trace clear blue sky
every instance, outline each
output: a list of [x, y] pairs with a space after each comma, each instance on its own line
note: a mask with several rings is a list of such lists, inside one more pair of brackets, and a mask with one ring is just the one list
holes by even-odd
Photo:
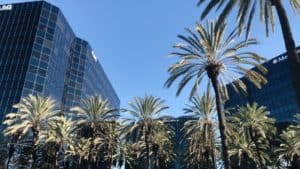
[[[146, 92], [165, 99], [167, 104], [171, 107], [168, 112], [170, 115], [177, 116], [182, 115], [182, 108], [187, 102], [187, 97], [190, 90], [184, 90], [181, 96], [175, 98], [176, 86], [174, 86], [170, 89], [165, 89], [163, 85], [168, 76], [167, 71], [168, 66], [175, 62], [177, 58], [171, 58], [167, 56], [172, 50], [171, 46], [179, 42], [176, 35], [184, 32], [184, 28], [187, 27], [193, 28], [196, 21], [198, 20], [201, 9], [196, 7], [197, 0], [49, 0], [47, 1], [59, 7], [63, 12], [77, 36], [89, 41], [111, 81], [121, 100], [121, 106], [126, 107], [128, 102], [132, 100], [134, 96], [143, 96]], [[264, 35], [264, 28], [259, 24], [254, 24], [252, 34], [261, 42], [254, 50], [267, 58], [271, 58], [283, 52], [285, 48], [283, 42], [280, 28], [277, 20], [277, 26], [274, 34], [267, 39]], [[289, 13], [289, 17], [293, 32], [297, 45], [300, 45], [300, 16], [292, 15], [293, 11], [288, 7]], [[26, 0], [0, 0], [0, 3], [24, 2]], [[210, 15], [211, 19], [218, 16]], [[234, 25], [235, 21], [228, 24]]]

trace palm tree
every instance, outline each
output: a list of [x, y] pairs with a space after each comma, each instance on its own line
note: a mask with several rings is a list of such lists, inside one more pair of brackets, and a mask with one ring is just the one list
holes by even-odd
[[[213, 122], [212, 118], [216, 110], [214, 98], [212, 96], [208, 86], [207, 92], [201, 97], [198, 95], [194, 96], [191, 101], [191, 105], [189, 105], [184, 109], [185, 113], [189, 114], [193, 120], [186, 121], [184, 125], [185, 135], [183, 136], [187, 137], [190, 142], [189, 149], [192, 153], [188, 152], [188, 156], [192, 156], [187, 158], [191, 161], [196, 161], [197, 163], [202, 161], [197, 160], [190, 160], [194, 157], [204, 156], [202, 163], [205, 161], [206, 167], [216, 169], [215, 145], [214, 136], [214, 129]], [[197, 151], [198, 148], [201, 151]], [[202, 153], [200, 154], [194, 154], [196, 153]]]
[[[247, 135], [242, 131], [238, 132], [235, 130], [232, 131], [229, 137], [229, 148], [230, 146], [229, 152], [232, 162], [232, 168], [242, 169], [259, 168], [256, 164], [259, 164], [259, 157], [257, 157], [256, 151], [255, 147], [254, 142], [247, 138]], [[261, 153], [261, 155], [267, 155], [262, 153]]]
[[118, 154], [117, 156], [120, 146], [120, 130], [118, 130], [120, 127], [119, 123], [115, 122], [110, 122], [112, 123], [107, 123], [106, 131], [104, 135], [104, 141], [103, 141], [106, 146], [105, 147], [106, 152], [105, 159], [107, 160], [110, 167], [110, 169], [112, 169], [114, 166], [114, 162], [118, 161], [117, 160]]
[[153, 154], [154, 158], [154, 167], [155, 169], [166, 168], [172, 168], [171, 166], [173, 161], [175, 160], [175, 154], [173, 145], [172, 140], [174, 133], [171, 129], [167, 128], [164, 128], [168, 130], [161, 130], [161, 129], [159, 126], [157, 132], [155, 132], [152, 138], [151, 149], [151, 154]]
[[[223, 10], [220, 15], [217, 26], [218, 26], [224, 21], [231, 11], [236, 11], [238, 25], [240, 34], [246, 23], [247, 27], [246, 37], [248, 37], [251, 27], [255, 12], [259, 11], [260, 19], [264, 24], [266, 29], [266, 35], [268, 36], [270, 26], [274, 32], [275, 25], [274, 20], [274, 12], [272, 7], [275, 6], [276, 11], [280, 22], [281, 28], [290, 65], [292, 76], [294, 80], [294, 87], [296, 91], [300, 91], [300, 86], [295, 84], [297, 84], [300, 82], [300, 59], [298, 56], [294, 39], [292, 33], [288, 18], [286, 9], [285, 9], [283, 4], [283, 0], [211, 0], [207, 5], [202, 13], [201, 18], [205, 18], [210, 11], [215, 7], [218, 9], [222, 8]], [[300, 10], [300, 0], [287, 0], [290, 4], [293, 9], [297, 10], [297, 14]], [[208, 2], [205, 0], [198, 0], [198, 5], [200, 5], [204, 2]], [[298, 104], [300, 100], [300, 92], [297, 93]], [[237, 10], [233, 9], [237, 6]], [[300, 105], [297, 106], [300, 108]]]
[[[218, 116], [220, 133], [222, 145], [222, 149], [223, 157], [226, 169], [230, 168], [228, 150], [228, 145], [227, 141], [225, 117], [222, 106], [225, 98], [226, 100], [227, 94], [226, 83], [230, 84], [235, 90], [241, 89], [246, 92], [246, 87], [243, 81], [238, 79], [238, 75], [243, 75], [257, 86], [260, 88], [261, 84], [265, 84], [267, 81], [259, 72], [266, 73], [267, 71], [260, 63], [264, 59], [256, 53], [252, 52], [243, 51], [243, 49], [251, 45], [257, 44], [256, 39], [247, 39], [236, 43], [232, 43], [238, 35], [238, 30], [235, 29], [223, 40], [226, 28], [225, 22], [217, 28], [215, 22], [208, 22], [206, 27], [201, 24], [196, 24], [196, 33], [189, 29], [186, 31], [191, 35], [187, 36], [179, 35], [178, 37], [185, 42], [174, 46], [181, 51], [179, 52], [173, 52], [172, 54], [179, 57], [179, 61], [171, 66], [169, 69], [170, 76], [165, 84], [169, 88], [177, 78], [182, 77], [176, 94], [179, 95], [188, 82], [194, 80], [190, 96], [192, 96], [197, 92], [199, 85], [204, 82], [204, 78], [213, 83], [212, 84], [215, 94], [217, 114]], [[256, 71], [252, 69], [248, 69], [249, 66], [256, 66], [260, 72]]]
[[[80, 167], [82, 159], [83, 160], [88, 160], [90, 152], [90, 146], [92, 143], [92, 139], [90, 138], [84, 138], [78, 135], [79, 137], [80, 138], [75, 138], [67, 148], [64, 155], [65, 163], [64, 168], [67, 169], [71, 167], [76, 167], [76, 169]], [[102, 141], [100, 138], [96, 138], [93, 142], [94, 146], [101, 146]], [[100, 148], [94, 148], [97, 150]], [[93, 156], [93, 158], [97, 158], [95, 157]]]
[[[297, 126], [292, 125], [290, 126], [284, 131], [280, 134], [280, 138], [281, 142], [280, 146], [276, 151], [278, 154], [278, 160], [280, 161], [284, 160], [287, 164], [287, 166], [291, 166], [291, 169], [296, 169], [300, 167], [300, 162], [299, 164], [300, 158], [300, 124], [299, 122]], [[300, 121], [300, 114], [297, 114], [295, 117]]]
[[60, 151], [64, 153], [70, 146], [74, 146], [73, 142], [76, 136], [77, 128], [75, 121], [70, 120], [72, 119], [68, 119], [65, 117], [57, 117], [57, 119], [56, 120], [49, 123], [49, 129], [47, 130], [42, 131], [39, 138], [39, 142], [42, 146], [49, 145], [54, 149], [54, 156], [52, 166], [54, 166], [54, 169], [58, 164], [59, 166], [59, 153]]
[[124, 130], [126, 131], [126, 135], [133, 135], [141, 132], [141, 136], [139, 133], [139, 138], [142, 138], [144, 142], [146, 151], [146, 169], [150, 169], [151, 168], [151, 164], [150, 147], [152, 137], [155, 132], [154, 129], [155, 126], [164, 126], [164, 122], [159, 118], [163, 117], [161, 115], [161, 113], [165, 110], [169, 108], [164, 104], [164, 100], [162, 100], [159, 98], [150, 95], [150, 96], [146, 95], [144, 98], [138, 97], [134, 98], [133, 102], [129, 103], [130, 109], [123, 110], [132, 116], [132, 117], [124, 120], [125, 124], [127, 125]]
[[17, 133], [21, 133], [19, 137], [23, 137], [27, 136], [32, 132], [32, 138], [31, 143], [32, 147], [32, 151], [31, 153], [33, 162], [32, 163], [32, 168], [36, 167], [37, 154], [36, 154], [38, 138], [42, 130], [48, 129], [48, 124], [55, 120], [58, 115], [59, 111], [56, 104], [54, 100], [50, 97], [46, 98], [39, 96], [28, 95], [30, 96], [21, 99], [20, 103], [13, 106], [18, 111], [14, 113], [10, 113], [6, 115], [6, 120], [2, 123], [7, 126], [4, 132], [4, 136], [13, 136]]
[[[17, 145], [18, 140], [22, 139], [20, 137], [19, 139], [20, 133], [16, 132], [14, 136], [13, 134], [10, 139], [10, 142], [8, 144], [7, 156], [6, 167], [8, 169], [10, 165], [10, 162], [14, 154], [16, 147], [16, 143]], [[3, 146], [5, 142], [6, 142], [8, 141], [4, 140], [1, 139], [2, 142], [3, 140]], [[3, 157], [5, 157], [4, 155]], [[2, 135], [2, 132], [1, 133]]]
[[97, 152], [95, 148], [98, 147], [99, 149], [100, 142], [104, 139], [100, 138], [105, 130], [104, 124], [108, 122], [114, 120], [117, 116], [118, 118], [118, 113], [116, 109], [111, 108], [108, 101], [99, 96], [92, 96], [87, 98], [87, 99], [82, 101], [82, 105], [81, 107], [77, 106], [70, 109], [71, 111], [76, 113], [77, 123], [77, 125], [83, 127], [81, 128], [87, 127], [90, 132], [89, 139], [86, 140], [89, 145], [90, 145], [87, 159], [89, 163], [89, 168], [94, 167], [96, 163], [95, 162], [97, 158], [98, 154], [98, 150]]
[[[267, 116], [271, 113], [266, 110], [266, 107], [262, 106], [258, 106], [258, 104], [254, 102], [253, 104], [246, 104], [246, 106], [239, 107], [237, 108], [237, 112], [232, 112], [234, 113], [233, 115], [228, 117], [227, 120], [228, 124], [232, 125], [232, 128], [238, 128], [242, 131], [244, 132], [246, 139], [249, 139], [249, 142], [253, 142], [255, 146], [256, 154], [256, 155], [259, 159], [259, 168], [265, 168], [266, 165], [268, 161], [269, 157], [265, 158], [264, 159], [261, 155], [262, 151], [267, 151], [260, 148], [265, 146], [268, 150], [269, 148], [270, 142], [267, 140], [271, 140], [272, 138], [275, 134], [275, 120]], [[266, 152], [264, 153], [267, 154]]]
[[142, 144], [137, 143], [133, 143], [127, 142], [125, 139], [125, 142], [121, 142], [120, 147], [119, 145], [120, 151], [118, 154], [118, 165], [119, 169], [120, 169], [124, 164], [125, 168], [129, 168], [131, 169], [138, 168], [135, 166], [138, 161], [139, 161], [139, 154], [138, 154], [141, 148], [141, 146]]

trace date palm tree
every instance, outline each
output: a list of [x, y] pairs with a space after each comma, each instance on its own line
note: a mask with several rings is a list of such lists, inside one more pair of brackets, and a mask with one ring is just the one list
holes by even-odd
[[155, 169], [172, 168], [172, 162], [174, 162], [176, 154], [175, 156], [175, 154], [173, 145], [172, 140], [174, 133], [171, 129], [167, 128], [164, 128], [168, 130], [161, 130], [160, 126], [157, 131], [157, 132], [154, 133], [151, 144], [151, 154], [153, 154], [154, 161], [154, 165], [153, 165]]
[[257, 151], [255, 156], [258, 158], [257, 168], [266, 168], [267, 163], [270, 158], [267, 151], [268, 151], [270, 143], [269, 140], [271, 140], [275, 134], [275, 120], [267, 116], [271, 113], [266, 110], [267, 108], [263, 106], [258, 106], [258, 104], [254, 102], [253, 104], [249, 104], [249, 103], [242, 107], [238, 107], [236, 112], [233, 112], [233, 115], [227, 117], [227, 121], [231, 126], [232, 130], [235, 130], [237, 128], [242, 131], [245, 136], [245, 139], [248, 139], [248, 142], [253, 142], [254, 146], [253, 150]]
[[[218, 9], [223, 9], [220, 15], [217, 26], [224, 22], [228, 15], [232, 12], [236, 12], [236, 17], [238, 24], [240, 34], [245, 25], [247, 26], [246, 37], [248, 37], [254, 17], [256, 12], [258, 12], [260, 17], [260, 21], [264, 23], [266, 30], [266, 34], [268, 37], [270, 26], [274, 32], [275, 25], [274, 20], [274, 11], [272, 7], [275, 6], [276, 12], [279, 18], [280, 23], [286, 49], [291, 70], [292, 76], [295, 82], [294, 87], [296, 91], [300, 91], [300, 86], [295, 84], [299, 84], [300, 80], [300, 59], [298, 56], [294, 39], [292, 33], [287, 13], [282, 0], [210, 0], [209, 2], [203, 11], [201, 17], [202, 19], [206, 17], [209, 12], [215, 7]], [[300, 0], [284, 0], [284, 1], [289, 2], [292, 8], [300, 15]], [[208, 2], [205, 0], [198, 0], [198, 5], [200, 5], [204, 2]], [[300, 92], [297, 93], [298, 104], [300, 100]], [[300, 109], [300, 105], [298, 105], [299, 110]]]
[[[216, 111], [215, 100], [211, 94], [208, 86], [206, 93], [201, 97], [198, 95], [194, 96], [191, 100], [191, 105], [189, 105], [184, 109], [185, 113], [189, 114], [193, 120], [188, 120], [190, 121], [185, 122], [184, 127], [185, 133], [185, 137], [187, 137], [190, 143], [189, 146], [189, 150], [192, 152], [188, 152], [187, 156], [192, 156], [188, 157], [189, 161], [194, 161], [198, 162], [206, 163], [206, 167], [216, 169], [215, 145], [214, 130], [214, 123], [212, 119], [213, 116]], [[194, 157], [205, 157], [201, 160], [190, 160]], [[194, 154], [199, 153], [201, 154]]]
[[63, 165], [64, 164], [59, 164], [59, 152], [60, 152], [64, 153], [70, 146], [74, 146], [73, 142], [76, 136], [76, 132], [77, 127], [75, 121], [70, 120], [72, 119], [68, 119], [65, 117], [57, 117], [57, 119], [56, 120], [49, 123], [49, 129], [47, 130], [42, 131], [39, 138], [39, 142], [42, 146], [49, 145], [50, 145], [53, 150], [54, 148], [54, 155], [53, 159], [52, 164], [49, 164], [55, 168], [59, 165]]
[[21, 99], [20, 103], [12, 106], [18, 111], [14, 113], [10, 113], [6, 115], [6, 120], [2, 123], [7, 126], [4, 132], [4, 136], [13, 136], [19, 133], [19, 138], [27, 138], [24, 136], [29, 136], [29, 134], [32, 134], [31, 138], [33, 139], [31, 141], [32, 151], [31, 153], [33, 162], [32, 163], [32, 168], [36, 167], [37, 157], [37, 144], [39, 136], [42, 130], [46, 130], [49, 126], [47, 125], [54, 121], [60, 112], [54, 100], [50, 97], [46, 98], [39, 96], [28, 95], [30, 96]]
[[107, 123], [106, 125], [106, 129], [105, 133], [103, 137], [103, 143], [105, 146], [104, 145], [105, 158], [109, 165], [111, 169], [116, 165], [118, 154], [118, 152], [120, 148], [120, 141], [121, 143], [120, 136], [120, 130], [119, 130], [121, 126], [120, 125], [118, 122], [112, 121], [114, 122]]
[[[199, 85], [205, 81], [204, 79], [211, 82], [215, 93], [216, 104], [222, 147], [223, 157], [226, 169], [230, 168], [228, 150], [228, 146], [226, 132], [225, 116], [223, 110], [223, 103], [227, 96], [226, 83], [230, 84], [235, 90], [242, 89], [242, 91], [246, 92], [246, 86], [243, 81], [236, 78], [240, 75], [244, 76], [256, 86], [260, 88], [262, 83], [263, 85], [268, 81], [260, 74], [268, 71], [260, 64], [264, 59], [256, 53], [242, 50], [247, 47], [258, 43], [255, 39], [248, 39], [234, 43], [233, 42], [238, 35], [238, 29], [234, 29], [225, 39], [224, 37], [226, 30], [226, 24], [224, 23], [216, 27], [215, 22], [207, 22], [206, 28], [203, 24], [196, 24], [196, 33], [187, 28], [188, 36], [179, 35], [178, 37], [184, 41], [174, 47], [179, 50], [172, 53], [174, 55], [179, 57], [179, 61], [171, 66], [168, 71], [170, 75], [165, 84], [169, 88], [173, 83], [173, 82], [182, 77], [178, 85], [177, 95], [179, 95], [188, 82], [193, 81], [190, 97], [192, 96], [198, 91]], [[249, 69], [249, 65], [257, 67], [259, 71]]]
[[[257, 156], [254, 143], [249, 139], [248, 139], [246, 134], [242, 131], [236, 131], [236, 129], [231, 131], [234, 131], [230, 133], [229, 138], [229, 152], [232, 162], [232, 168], [240, 169], [241, 168], [243, 169], [260, 168], [256, 165], [259, 164], [259, 159]], [[261, 153], [261, 155], [267, 155], [262, 153]]]
[[298, 125], [292, 125], [290, 126], [284, 131], [280, 134], [280, 138], [281, 142], [280, 146], [276, 151], [278, 154], [278, 160], [281, 161], [285, 161], [287, 164], [288, 165], [284, 167], [286, 167], [290, 166], [292, 169], [296, 169], [300, 167], [300, 114], [298, 114], [295, 116], [298, 120]]
[[138, 135], [138, 139], [143, 139], [144, 145], [145, 143], [146, 159], [146, 169], [150, 169], [151, 167], [151, 157], [150, 153], [151, 151], [150, 149], [151, 141], [157, 127], [158, 126], [164, 127], [164, 123], [161, 119], [162, 115], [162, 112], [168, 108], [169, 107], [165, 106], [165, 101], [161, 99], [151, 95], [145, 95], [145, 97], [137, 97], [131, 102], [129, 104], [130, 109], [125, 109], [124, 111], [128, 113], [131, 117], [128, 118], [124, 120], [125, 126], [126, 124], [124, 131], [126, 131], [126, 137], [127, 139], [130, 135], [134, 135], [136, 134]]
[[82, 101], [82, 106], [77, 106], [70, 109], [72, 112], [76, 113], [77, 122], [76, 122], [78, 126], [85, 127], [87, 127], [90, 132], [90, 134], [86, 142], [90, 145], [87, 159], [89, 163], [90, 163], [89, 168], [91, 168], [95, 167], [95, 159], [96, 161], [98, 154], [99, 156], [98, 151], [94, 151], [97, 146], [98, 148], [101, 141], [99, 140], [103, 140], [102, 136], [104, 131], [105, 131], [105, 124], [108, 122], [113, 120], [118, 117], [118, 113], [116, 109], [111, 108], [108, 101], [103, 99], [101, 96], [92, 96], [87, 98], [87, 99]]

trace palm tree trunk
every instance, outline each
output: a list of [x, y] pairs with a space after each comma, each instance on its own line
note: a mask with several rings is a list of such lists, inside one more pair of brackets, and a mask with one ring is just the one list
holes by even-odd
[[11, 159], [13, 156], [15, 149], [15, 145], [17, 142], [19, 136], [18, 134], [14, 136], [12, 136], [11, 141], [11, 143], [9, 145], [8, 157], [6, 165], [6, 169], [10, 168], [9, 167], [9, 166]]
[[31, 168], [34, 169], [35, 169], [37, 164], [36, 165], [37, 161], [37, 156], [36, 145], [38, 138], [39, 134], [38, 131], [37, 131], [33, 129], [33, 133], [32, 144], [32, 164]]
[[219, 124], [219, 129], [221, 138], [222, 148], [222, 152], [224, 163], [225, 169], [229, 169], [231, 168], [230, 164], [230, 160], [228, 150], [228, 143], [227, 139], [226, 130], [225, 115], [223, 111], [221, 97], [220, 92], [220, 88], [218, 78], [219, 77], [215, 74], [214, 76], [209, 76], [211, 77], [211, 81], [214, 89], [216, 101], [216, 105], [218, 118]]
[[110, 160], [109, 161], [110, 165], [110, 169], [113, 169], [113, 150], [110, 150], [110, 158], [109, 156]]
[[92, 142], [89, 148], [88, 162], [89, 164], [88, 163], [89, 168], [88, 166], [89, 169], [94, 169], [95, 168], [92, 158], [92, 151], [94, 147], [94, 144], [93, 143], [96, 137], [95, 135], [96, 131], [95, 127], [92, 127]]
[[158, 155], [156, 153], [156, 158], [155, 167], [156, 165], [155, 169], [159, 169], [160, 167], [159, 166], [159, 162]]
[[300, 155], [299, 157], [296, 153], [293, 157], [291, 164], [291, 169], [299, 169], [300, 167]]
[[213, 127], [211, 123], [210, 128], [211, 142], [211, 152], [212, 164], [212, 168], [214, 169], [218, 169], [216, 168], [216, 164], [215, 149], [214, 136], [213, 131]]
[[148, 126], [143, 126], [145, 127], [144, 132], [145, 136], [144, 136], [146, 148], [147, 160], [147, 169], [150, 169], [151, 167], [150, 150], [149, 143], [149, 137], [148, 139], [149, 135], [150, 132], [148, 131], [150, 130]]
[[57, 144], [55, 144], [56, 148], [55, 146], [55, 155], [54, 159], [55, 157], [53, 164], [54, 162], [54, 166], [59, 166], [59, 160], [58, 162], [59, 158], [59, 153], [61, 149], [61, 145]]
[[258, 146], [258, 142], [257, 137], [256, 139], [253, 133], [254, 132], [252, 127], [250, 125], [250, 132], [249, 130], [251, 139], [254, 143], [256, 151], [259, 161], [259, 165], [261, 166], [258, 166], [262, 169], [266, 168], [263, 163], [263, 161], [261, 157], [260, 151]]
[[298, 111], [300, 108], [300, 61], [299, 57], [297, 53], [296, 46], [294, 40], [289, 22], [286, 11], [282, 3], [282, 0], [272, 0], [272, 4], [275, 6], [280, 23], [283, 36], [290, 66], [291, 70], [291, 74], [293, 79], [294, 88], [295, 88], [298, 106]]

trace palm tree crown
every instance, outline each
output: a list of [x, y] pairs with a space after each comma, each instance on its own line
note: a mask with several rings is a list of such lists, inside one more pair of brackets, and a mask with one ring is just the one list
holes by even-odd
[[[203, 11], [200, 18], [204, 19], [211, 10], [215, 7], [218, 9], [224, 6], [224, 10], [221, 13], [218, 21], [218, 25], [225, 21], [226, 17], [232, 12], [234, 7], [237, 7], [238, 13], [237, 11], [236, 17], [238, 24], [240, 34], [245, 25], [247, 28], [247, 32], [246, 30], [247, 36], [248, 36], [256, 10], [258, 9], [259, 10], [259, 14], [260, 20], [265, 26], [266, 34], [269, 35], [269, 33], [270, 27], [274, 32], [275, 22], [274, 15], [274, 11], [272, 7], [274, 2], [273, 1], [275, 0], [211, 0], [207, 5]], [[299, 10], [300, 6], [300, 4], [299, 0], [289, 0], [290, 3], [293, 9]], [[206, 0], [199, 0], [197, 5], [199, 6], [203, 4]]]
[[94, 128], [98, 125], [106, 121], [114, 119], [118, 117], [118, 113], [116, 109], [112, 109], [108, 101], [103, 99], [101, 96], [91, 96], [84, 100], [82, 100], [82, 106], [71, 107], [73, 108], [69, 109], [77, 114], [76, 118], [78, 119], [77, 124], [80, 125], [91, 126], [89, 127]]
[[20, 137], [25, 136], [30, 132], [40, 131], [43, 129], [47, 129], [48, 124], [50, 124], [54, 119], [55, 121], [57, 117], [59, 112], [60, 112], [56, 105], [54, 100], [50, 97], [46, 98], [39, 96], [36, 97], [32, 95], [29, 95], [29, 96], [21, 99], [20, 103], [17, 104], [12, 107], [18, 110], [18, 112], [14, 113], [10, 113], [6, 115], [6, 120], [2, 123], [8, 126], [7, 127], [4, 132], [5, 135], [13, 135], [17, 132], [21, 133]]
[[247, 51], [243, 51], [243, 49], [252, 45], [259, 44], [255, 39], [244, 40], [239, 42], [233, 43], [238, 36], [238, 32], [236, 28], [224, 39], [226, 25], [225, 23], [216, 28], [215, 22], [207, 22], [206, 26], [201, 24], [196, 24], [196, 33], [189, 29], [186, 29], [190, 36], [179, 35], [178, 37], [184, 42], [173, 47], [180, 50], [172, 53], [171, 54], [179, 57], [179, 61], [171, 66], [169, 69], [170, 76], [165, 84], [169, 88], [178, 77], [182, 77], [177, 92], [178, 96], [188, 82], [194, 79], [193, 85], [190, 96], [192, 97], [197, 91], [200, 84], [204, 78], [210, 78], [217, 75], [222, 87], [222, 92], [226, 97], [227, 95], [226, 83], [232, 85], [235, 90], [242, 89], [242, 91], [246, 92], [246, 86], [242, 80], [238, 79], [239, 76], [244, 76], [258, 87], [261, 87], [261, 84], [265, 84], [267, 81], [260, 73], [254, 70], [249, 70], [247, 66], [256, 66], [261, 73], [266, 73], [267, 71], [260, 63], [265, 59], [256, 53]]

